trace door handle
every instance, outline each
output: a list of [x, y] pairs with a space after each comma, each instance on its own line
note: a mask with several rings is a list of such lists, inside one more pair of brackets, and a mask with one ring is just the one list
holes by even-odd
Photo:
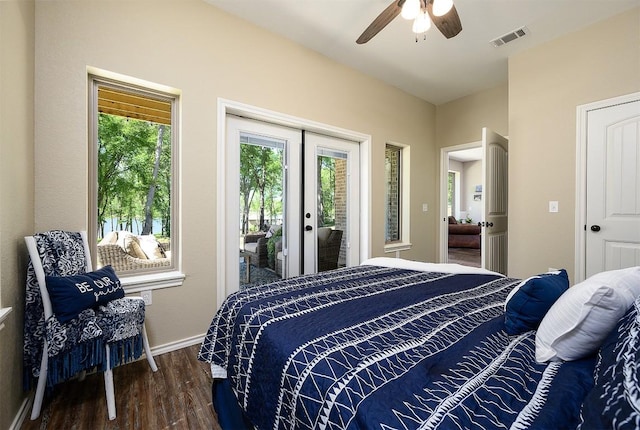
[[479, 222], [476, 224], [480, 227], [493, 227], [494, 225], [494, 223], [492, 222]]
[[591, 231], [595, 232], [599, 232], [601, 229], [602, 228], [598, 225], [593, 225], [590, 227]]
[[306, 225], [305, 228], [306, 231], [311, 231], [313, 229], [311, 225]]

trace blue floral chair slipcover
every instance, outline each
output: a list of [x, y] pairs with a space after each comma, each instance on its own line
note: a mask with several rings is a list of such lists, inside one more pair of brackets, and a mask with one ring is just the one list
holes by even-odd
[[[31, 420], [39, 416], [45, 386], [49, 388], [82, 372], [96, 368], [105, 373], [105, 385], [110, 420], [115, 418], [115, 402], [113, 396], [112, 368], [139, 358], [144, 348], [151, 368], [155, 372], [157, 368], [150, 351], [144, 327], [145, 311], [144, 300], [136, 297], [126, 297], [110, 301], [106, 305], [83, 310], [76, 319], [61, 324], [52, 312], [46, 287], [40, 285], [34, 269], [34, 249], [30, 249], [31, 258], [27, 269], [24, 322], [24, 388], [29, 391], [38, 380]], [[92, 267], [85, 233], [53, 230], [25, 238], [29, 248], [29, 241], [33, 238], [45, 276], [67, 276], [87, 273]], [[43, 300], [42, 286], [47, 297]], [[46, 357], [42, 356], [46, 348]]]

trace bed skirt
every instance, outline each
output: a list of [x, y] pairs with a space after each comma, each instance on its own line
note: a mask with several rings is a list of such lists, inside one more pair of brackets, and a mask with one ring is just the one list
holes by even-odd
[[212, 386], [212, 392], [213, 406], [217, 416], [219, 424], [223, 430], [248, 430], [253, 428], [249, 421], [245, 418], [235, 396], [232, 391], [230, 383], [228, 379], [214, 379]]

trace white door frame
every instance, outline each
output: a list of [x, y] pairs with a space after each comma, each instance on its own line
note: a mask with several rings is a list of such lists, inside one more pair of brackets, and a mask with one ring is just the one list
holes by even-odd
[[439, 250], [439, 263], [448, 263], [448, 218], [447, 214], [448, 200], [448, 181], [449, 159], [449, 153], [469, 149], [477, 148], [482, 146], [482, 141], [477, 141], [458, 145], [441, 148], [440, 163], [440, 219], [443, 221], [440, 221]]
[[587, 117], [589, 112], [595, 110], [630, 102], [640, 99], [640, 92], [629, 94], [582, 105], [577, 106], [576, 112], [576, 183], [575, 226], [575, 269], [574, 282], [577, 283], [585, 280], [586, 268], [586, 218], [587, 208], [586, 196], [587, 191], [586, 187], [587, 171], [586, 165], [587, 147]]
[[227, 295], [226, 256], [226, 249], [224, 240], [226, 229], [226, 213], [225, 209], [226, 193], [225, 175], [219, 173], [225, 171], [228, 165], [226, 146], [226, 114], [232, 114], [284, 126], [292, 127], [353, 141], [360, 142], [360, 261], [367, 259], [371, 253], [371, 186], [371, 136], [361, 133], [269, 110], [218, 97], [217, 102], [217, 199], [216, 243], [217, 293], [217, 308], [221, 306]]

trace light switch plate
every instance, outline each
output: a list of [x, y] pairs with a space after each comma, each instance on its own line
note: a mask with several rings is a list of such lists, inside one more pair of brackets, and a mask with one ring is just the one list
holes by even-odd
[[427, 203], [423, 203], [422, 208], [423, 212], [427, 212], [428, 210], [428, 205]]
[[559, 211], [559, 202], [557, 201], [549, 201], [549, 212], [554, 213], [560, 212]]

